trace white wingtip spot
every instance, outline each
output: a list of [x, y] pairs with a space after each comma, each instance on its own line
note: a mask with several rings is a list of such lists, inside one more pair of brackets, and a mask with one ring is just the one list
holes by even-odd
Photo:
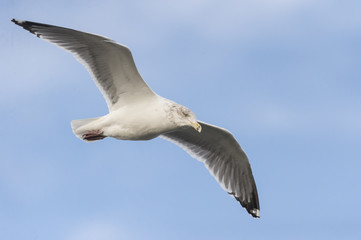
[[21, 24], [25, 22], [25, 21], [17, 19], [13, 19], [14, 22]]
[[260, 210], [258, 209], [252, 209], [251, 211], [255, 216], [259, 218], [260, 216]]

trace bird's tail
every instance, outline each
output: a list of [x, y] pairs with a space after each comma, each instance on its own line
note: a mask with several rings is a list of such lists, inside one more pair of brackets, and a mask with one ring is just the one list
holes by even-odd
[[83, 119], [75, 120], [71, 121], [71, 126], [74, 134], [79, 138], [87, 142], [93, 141], [100, 140], [107, 137], [103, 135], [103, 130], [94, 128], [94, 127], [92, 123], [99, 119], [99, 117], [97, 118]]

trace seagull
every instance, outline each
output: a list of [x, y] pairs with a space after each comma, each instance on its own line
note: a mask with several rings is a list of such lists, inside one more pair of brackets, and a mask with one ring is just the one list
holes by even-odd
[[110, 137], [122, 140], [148, 140], [158, 137], [163, 138], [178, 145], [194, 158], [202, 162], [224, 190], [232, 196], [255, 218], [260, 218], [260, 211], [258, 195], [250, 164], [245, 153], [237, 141], [228, 130], [198, 120], [192, 111], [181, 105], [158, 95], [145, 83], [138, 71], [129, 48], [110, 39], [102, 36], [56, 26], [28, 21], [12, 19], [13, 22], [38, 37], [70, 52], [78, 61], [84, 65], [100, 90], [106, 101], [109, 113], [104, 116], [88, 119], [72, 120], [71, 126], [74, 133], [77, 137], [87, 142], [92, 142]]

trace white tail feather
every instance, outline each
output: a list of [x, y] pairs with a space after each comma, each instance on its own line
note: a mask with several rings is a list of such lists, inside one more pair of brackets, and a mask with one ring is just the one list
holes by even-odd
[[85, 134], [94, 129], [92, 128], [91, 124], [89, 127], [85, 126], [99, 119], [99, 117], [97, 118], [83, 119], [75, 120], [71, 121], [71, 126], [74, 134], [79, 138], [85, 141], [87, 141], [83, 138], [84, 134]]

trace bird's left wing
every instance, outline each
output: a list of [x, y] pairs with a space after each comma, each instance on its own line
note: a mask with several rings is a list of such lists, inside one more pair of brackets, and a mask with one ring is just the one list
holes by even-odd
[[213, 175], [225, 191], [234, 196], [249, 213], [254, 217], [258, 217], [260, 216], [258, 195], [255, 182], [253, 177], [252, 172], [247, 156], [230, 132], [224, 129], [201, 122], [199, 122], [202, 127], [201, 133], [196, 132], [193, 128], [186, 128], [160, 135], [165, 139], [170, 141], [180, 146], [193, 157], [203, 162], [212, 175]]
[[121, 106], [134, 102], [138, 100], [143, 100], [148, 97], [153, 97], [155, 94], [144, 81], [140, 75], [134, 62], [131, 52], [127, 47], [107, 38], [97, 35], [66, 28], [45, 24], [27, 21], [12, 19], [13, 22], [39, 37], [68, 51], [74, 55], [76, 59], [84, 65], [89, 72], [98, 87], [102, 93], [106, 101], [110, 111], [114, 110]]

